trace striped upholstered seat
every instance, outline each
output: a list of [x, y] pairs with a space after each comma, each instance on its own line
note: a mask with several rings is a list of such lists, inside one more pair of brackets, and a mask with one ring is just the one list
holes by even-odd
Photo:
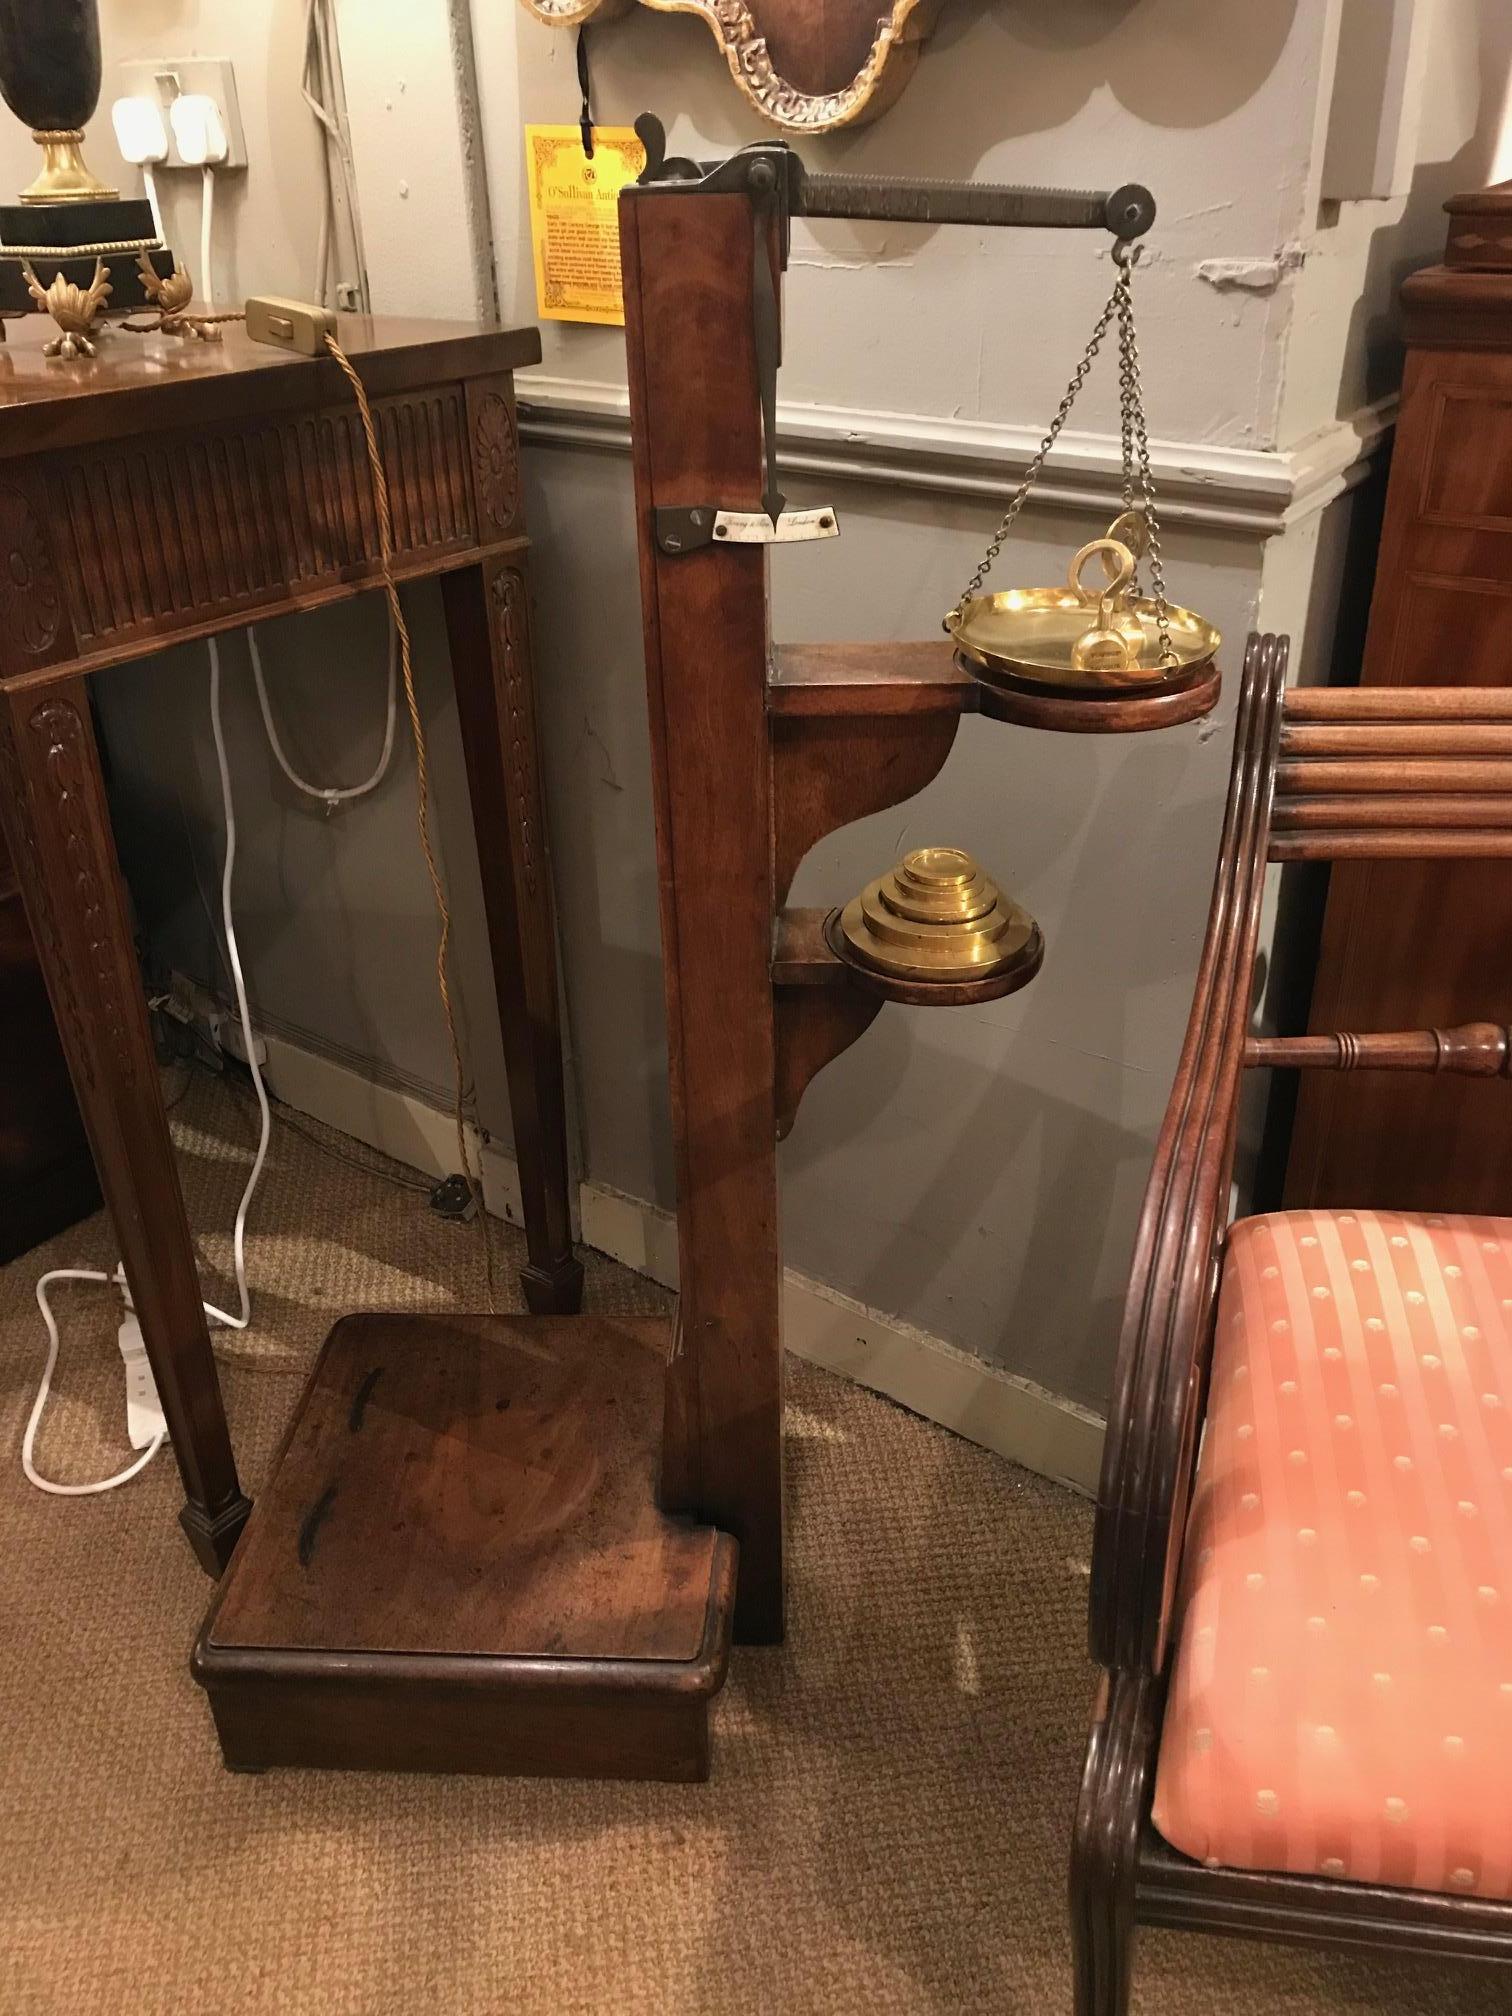
[[1154, 1823], [1174, 1848], [1203, 1861], [1501, 1898], [1512, 1896], [1512, 1219], [1322, 1211], [1271, 1214], [1231, 1228], [1220, 1298], [1207, 1425], [1188, 1533], [1181, 1621], [1157, 1772]]

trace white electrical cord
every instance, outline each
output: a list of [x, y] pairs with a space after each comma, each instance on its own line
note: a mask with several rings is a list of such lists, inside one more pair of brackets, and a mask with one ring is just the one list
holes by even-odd
[[59, 1329], [49, 1301], [48, 1291], [52, 1283], [65, 1280], [109, 1283], [113, 1277], [97, 1270], [64, 1268], [47, 1271], [37, 1282], [36, 1297], [49, 1337], [46, 1365], [22, 1440], [22, 1469], [28, 1481], [44, 1493], [61, 1496], [88, 1496], [110, 1491], [136, 1476], [151, 1462], [166, 1438], [166, 1429], [156, 1436], [134, 1462], [107, 1479], [82, 1484], [64, 1484], [43, 1477], [34, 1466], [34, 1445], [41, 1418], [48, 1398], [60, 1346]]
[[[354, 165], [349, 140], [345, 95], [340, 63], [338, 34], [330, 0], [306, 0], [305, 47], [300, 89], [305, 103], [320, 129], [323, 194], [315, 264], [314, 299], [328, 306], [333, 283], [331, 271], [333, 260], [338, 263], [334, 284], [339, 306], [345, 285], [364, 313], [370, 310]], [[339, 269], [338, 223], [333, 158], [340, 177], [346, 233], [350, 240], [354, 278], [344, 283]]]
[[[222, 920], [238, 1010], [245, 1035], [248, 1061], [260, 1113], [260, 1134], [257, 1152], [236, 1213], [233, 1243], [234, 1269], [240, 1312], [234, 1316], [206, 1302], [203, 1306], [210, 1321], [241, 1331], [249, 1326], [251, 1309], [246, 1270], [245, 1237], [247, 1217], [266, 1160], [271, 1134], [271, 1112], [260, 1067], [232, 910], [232, 886], [236, 855], [236, 820], [222, 719], [218, 641], [212, 637], [209, 642], [211, 720], [221, 788], [226, 840], [222, 887]], [[167, 1432], [158, 1435], [134, 1462], [108, 1479], [82, 1484], [61, 1484], [41, 1476], [34, 1466], [34, 1442], [50, 1392], [59, 1350], [59, 1332], [47, 1292], [53, 1283], [64, 1280], [108, 1283], [116, 1277], [92, 1269], [60, 1268], [45, 1273], [37, 1283], [36, 1296], [50, 1340], [45, 1367], [23, 1437], [22, 1467], [27, 1480], [40, 1490], [58, 1496], [92, 1496], [118, 1487], [141, 1472], [161, 1447]]]
[[155, 234], [160, 244], [165, 244], [166, 240], [162, 216], [152, 162], [145, 161], [141, 164], [145, 192], [152, 214]]
[[215, 177], [214, 168], [207, 161], [202, 170], [201, 245], [201, 298], [206, 308], [213, 305], [211, 266]]
[[225, 859], [222, 880], [222, 918], [238, 1013], [246, 1040], [246, 1052], [260, 1114], [260, 1135], [257, 1153], [236, 1214], [233, 1243], [234, 1269], [240, 1307], [239, 1316], [231, 1315], [205, 1303], [206, 1316], [228, 1327], [245, 1330], [250, 1322], [250, 1298], [246, 1279], [245, 1234], [247, 1216], [266, 1159], [271, 1135], [271, 1111], [257, 1055], [257, 1047], [232, 911], [232, 886], [236, 854], [237, 828], [221, 710], [221, 668], [217, 638], [209, 638], [211, 721], [220, 779], [226, 834]]
[[322, 787], [311, 784], [295, 771], [283, 748], [272, 713], [255, 628], [248, 626], [247, 635], [255, 685], [264, 724], [272, 752], [285, 776], [302, 793], [330, 807], [335, 807], [371, 793], [383, 781], [391, 760], [396, 729], [398, 676], [398, 633], [390, 620], [386, 727], [381, 752], [374, 770], [364, 782], [350, 787]]

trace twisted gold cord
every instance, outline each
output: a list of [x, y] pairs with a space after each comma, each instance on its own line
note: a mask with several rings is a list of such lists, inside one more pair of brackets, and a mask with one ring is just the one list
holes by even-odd
[[475, 1176], [467, 1144], [465, 1120], [466, 1096], [465, 1073], [448, 980], [448, 960], [451, 918], [430, 835], [427, 747], [414, 684], [410, 637], [393, 572], [393, 533], [388, 483], [374, 422], [363, 381], [333, 335], [326, 335], [327, 349], [349, 382], [358, 406], [371, 470], [380, 539], [380, 564], [391, 618], [398, 638], [401, 669], [416, 758], [418, 831], [440, 925], [437, 949], [436, 974], [454, 1066], [457, 1140], [462, 1172], [475, 1198], [483, 1246], [489, 1313], [495, 1313], [496, 1301], [493, 1245], [483, 1193], [481, 1166]]

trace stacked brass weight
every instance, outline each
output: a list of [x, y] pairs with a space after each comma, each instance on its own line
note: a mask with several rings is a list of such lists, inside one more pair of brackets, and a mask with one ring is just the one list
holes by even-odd
[[1039, 932], [1031, 917], [1005, 896], [965, 850], [947, 847], [927, 847], [910, 852], [894, 869], [870, 885], [839, 914], [838, 929], [846, 951], [857, 962], [883, 975], [912, 981], [941, 983], [989, 979], [1039, 958]]

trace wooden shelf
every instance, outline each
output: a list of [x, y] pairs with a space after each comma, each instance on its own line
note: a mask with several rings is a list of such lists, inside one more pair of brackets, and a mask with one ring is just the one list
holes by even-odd
[[956, 663], [963, 677], [971, 677], [980, 690], [975, 709], [985, 717], [1013, 725], [1052, 732], [1087, 734], [1127, 734], [1157, 731], [1204, 717], [1216, 706], [1221, 690], [1221, 674], [1215, 662], [1206, 668], [1189, 686], [1138, 697], [1072, 697], [1035, 689], [1029, 681], [1015, 686], [972, 673], [969, 659], [957, 658]]
[[977, 707], [977, 682], [957, 666], [949, 639], [935, 641], [783, 645], [775, 648], [768, 676], [768, 712], [775, 716], [793, 718], [871, 718], [894, 715], [971, 712]]
[[789, 988], [850, 987], [877, 1000], [931, 1008], [977, 1005], [1016, 992], [1036, 976], [1043, 959], [1043, 941], [1037, 926], [1018, 963], [1000, 973], [973, 979], [930, 981], [903, 978], [875, 970], [839, 951], [838, 911], [790, 907], [778, 914], [774, 946], [773, 985]]
[[777, 721], [832, 720], [976, 713], [1002, 722], [1054, 732], [1127, 734], [1153, 731], [1203, 717], [1218, 703], [1222, 677], [1214, 664], [1186, 687], [1139, 697], [1069, 697], [1023, 685], [1014, 687], [983, 676], [943, 638], [933, 641], [783, 645], [774, 649], [767, 685], [767, 712]]
[[246, 1770], [288, 1765], [679, 1779], [708, 1775], [707, 1705], [725, 1679], [734, 1597], [736, 1544], [724, 1533], [664, 1514], [656, 1504], [668, 1345], [667, 1325], [650, 1319], [368, 1315], [348, 1317], [330, 1332], [270, 1483], [259, 1499], [195, 1648], [194, 1675], [207, 1690], [228, 1765]]

